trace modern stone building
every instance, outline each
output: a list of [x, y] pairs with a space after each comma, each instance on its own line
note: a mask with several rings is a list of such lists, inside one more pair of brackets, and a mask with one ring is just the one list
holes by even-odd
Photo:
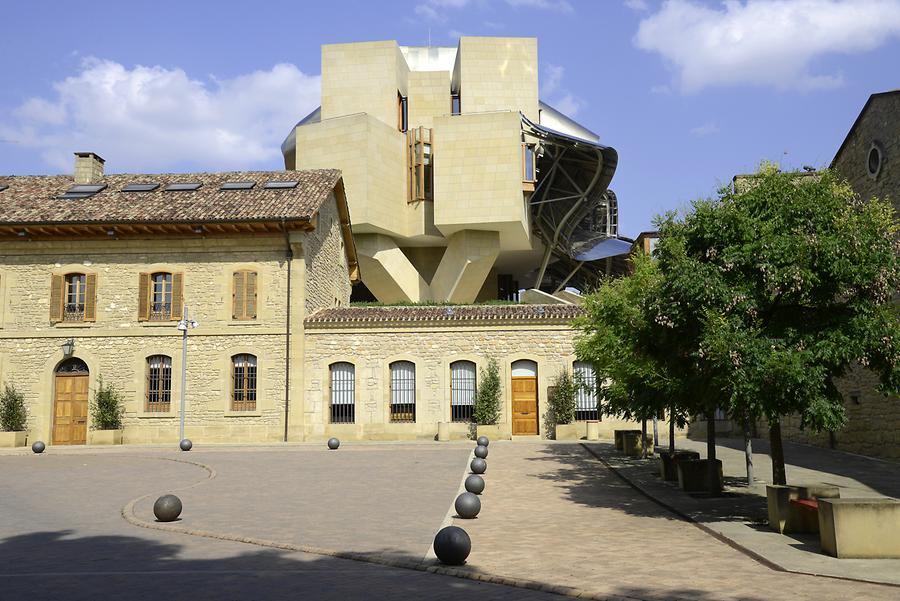
[[339, 168], [343, 172], [364, 283], [354, 291], [355, 300], [468, 302], [515, 297], [520, 288], [536, 288], [552, 293], [571, 285], [583, 290], [600, 272], [614, 269], [609, 257], [627, 252], [630, 244], [617, 239], [617, 201], [608, 187], [618, 160], [615, 150], [600, 144], [598, 136], [538, 99], [538, 41], [534, 38], [461, 37], [457, 47], [405, 47], [391, 41], [327, 45], [322, 48], [322, 105], [293, 128], [282, 146], [286, 169]]

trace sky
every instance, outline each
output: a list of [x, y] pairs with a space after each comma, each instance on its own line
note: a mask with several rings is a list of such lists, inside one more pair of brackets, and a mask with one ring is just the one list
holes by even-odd
[[593, 131], [619, 152], [619, 165], [611, 185], [619, 198], [620, 234], [631, 237], [651, 228], [655, 215], [688, 207], [692, 199], [711, 196], [735, 174], [753, 171], [764, 160], [775, 161], [785, 169], [827, 166], [870, 94], [900, 87], [900, 0], [449, 0], [290, 2], [259, 0], [254, 2], [141, 0], [3, 2], [0, 47], [0, 168], [2, 174], [72, 173], [74, 151], [95, 151], [106, 159], [107, 172], [167, 172], [284, 168], [279, 146], [293, 124], [319, 104], [320, 44], [393, 39], [404, 45], [456, 46], [459, 35], [538, 37], [540, 97]]

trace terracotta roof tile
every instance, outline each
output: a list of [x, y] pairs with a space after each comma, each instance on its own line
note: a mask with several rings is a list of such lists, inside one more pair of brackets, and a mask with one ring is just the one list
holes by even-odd
[[[302, 171], [256, 171], [166, 174], [107, 174], [97, 183], [108, 185], [104, 190], [88, 198], [69, 200], [56, 198], [75, 184], [72, 176], [0, 176], [0, 187], [9, 186], [0, 193], [0, 224], [64, 224], [141, 222], [145, 223], [222, 222], [282, 220], [308, 220], [314, 215], [335, 187], [341, 176], [340, 170], [306, 170]], [[252, 181], [257, 184], [250, 190], [219, 191], [220, 184], [227, 182]], [[160, 183], [160, 187], [151, 192], [121, 192], [126, 185], [136, 183]], [[291, 189], [265, 189], [262, 185], [271, 180], [297, 180], [299, 185]], [[198, 182], [203, 185], [196, 191], [165, 191], [166, 184]]]
[[474, 321], [498, 321], [513, 320], [566, 322], [583, 315], [584, 311], [581, 307], [574, 305], [554, 304], [550, 305], [512, 304], [510, 305], [464, 305], [406, 306], [340, 307], [321, 309], [306, 318], [305, 323], [311, 325], [365, 323], [389, 323], [445, 321], [457, 322]]

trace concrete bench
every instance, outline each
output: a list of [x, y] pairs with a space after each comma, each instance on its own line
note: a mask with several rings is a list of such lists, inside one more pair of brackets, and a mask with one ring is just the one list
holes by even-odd
[[695, 460], [700, 459], [700, 452], [684, 450], [675, 450], [673, 454], [666, 450], [659, 451], [660, 467], [660, 474], [664, 480], [671, 481], [678, 481], [677, 462], [681, 460]]
[[840, 498], [840, 489], [834, 486], [818, 484], [808, 485], [767, 485], [766, 489], [769, 524], [774, 531], [781, 533], [813, 533], [818, 532], [818, 520], [810, 516], [810, 504], [798, 504], [792, 502], [798, 500], [814, 500], [826, 498]]
[[686, 492], [700, 492], [721, 491], [723, 487], [723, 478], [722, 461], [717, 459], [717, 477], [718, 481], [711, 487], [709, 481], [708, 459], [689, 459], [687, 460], [678, 460], [676, 464], [678, 473], [679, 487]]
[[640, 434], [641, 430], [614, 430], [614, 435], [615, 449], [620, 452], [624, 450], [624, 437], [625, 433], [632, 432], [636, 432]]
[[654, 448], [652, 436], [648, 435], [642, 443], [642, 433], [639, 429], [635, 431], [625, 431], [622, 437], [623, 443], [622, 451], [627, 455], [634, 457], [641, 457], [644, 446], [646, 445], [648, 457], [653, 455]]
[[818, 505], [818, 513], [821, 547], [823, 552], [836, 558], [900, 558], [900, 500], [888, 498], [874, 498], [838, 499], [820, 499]]

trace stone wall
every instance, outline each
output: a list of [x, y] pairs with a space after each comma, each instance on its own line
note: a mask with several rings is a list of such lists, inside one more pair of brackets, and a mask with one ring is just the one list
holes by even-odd
[[319, 212], [316, 230], [305, 237], [304, 250], [307, 277], [306, 288], [306, 313], [311, 313], [320, 308], [347, 305], [351, 294], [351, 286], [348, 273], [348, 265], [337, 207], [334, 201], [330, 200], [323, 205]]
[[[539, 434], [547, 438], [547, 390], [557, 373], [564, 368], [571, 370], [575, 359], [573, 341], [578, 332], [566, 325], [521, 322], [497, 325], [413, 323], [374, 324], [370, 327], [361, 327], [357, 324], [336, 324], [306, 323], [306, 368], [304, 402], [305, 439], [323, 439], [333, 435], [354, 439], [434, 439], [438, 422], [450, 422], [450, 362], [466, 359], [475, 363], [479, 372], [493, 356], [500, 366], [501, 392], [501, 424], [511, 425], [510, 373], [512, 362], [521, 359], [534, 360], [538, 367], [538, 392]], [[416, 366], [416, 423], [389, 423], [390, 386], [389, 364], [399, 360], [412, 361]], [[353, 363], [355, 367], [355, 424], [330, 424], [330, 365], [338, 360]], [[603, 417], [600, 435], [610, 439], [614, 428], [636, 428], [636, 424]], [[450, 430], [453, 438], [469, 437], [468, 423], [453, 423]]]

